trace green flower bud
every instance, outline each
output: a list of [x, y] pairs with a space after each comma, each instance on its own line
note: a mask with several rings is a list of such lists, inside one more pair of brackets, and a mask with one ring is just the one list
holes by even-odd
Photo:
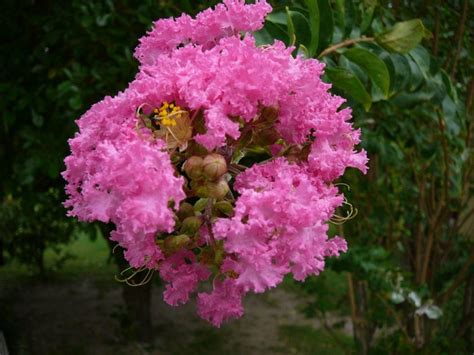
[[215, 265], [221, 265], [225, 257], [225, 254], [223, 250], [222, 249], [218, 249], [215, 253], [214, 260]]
[[211, 197], [217, 199], [222, 199], [226, 196], [230, 189], [225, 179], [220, 179], [220, 180], [216, 182], [208, 183], [207, 188], [208, 186], [208, 191], [209, 197]]
[[193, 217], [188, 217], [182, 222], [182, 226], [181, 227], [180, 232], [188, 235], [192, 235], [196, 234], [201, 226], [202, 223], [200, 218], [196, 216], [191, 216]]
[[215, 208], [222, 213], [228, 216], [232, 216], [234, 212], [234, 211], [233, 207], [231, 203], [227, 201], [219, 201], [215, 204]]
[[184, 220], [185, 218], [190, 217], [195, 215], [194, 209], [192, 205], [186, 202], [182, 202], [184, 203], [181, 203], [180, 207], [177, 213], [177, 215], [180, 220]]
[[209, 191], [208, 184], [204, 181], [198, 181], [194, 180], [192, 181], [191, 182], [191, 188], [195, 196], [201, 197], [202, 198], [209, 197]]
[[186, 160], [186, 161], [183, 166], [183, 168], [188, 177], [192, 179], [198, 179], [202, 177], [203, 171], [203, 158], [202, 158], [198, 156], [193, 156]]
[[173, 252], [177, 251], [191, 242], [190, 236], [183, 234], [176, 236], [171, 236], [167, 237], [164, 241], [164, 246], [165, 252], [173, 253]]
[[217, 180], [223, 175], [227, 172], [227, 165], [224, 157], [218, 154], [209, 154], [204, 158], [203, 165], [203, 172], [205, 176], [211, 180]]

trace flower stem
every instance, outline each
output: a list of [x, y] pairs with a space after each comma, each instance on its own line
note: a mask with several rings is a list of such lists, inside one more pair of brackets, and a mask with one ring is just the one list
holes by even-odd
[[215, 250], [217, 245], [216, 242], [215, 237], [212, 228], [212, 220], [211, 222], [212, 217], [212, 213], [213, 199], [210, 198], [206, 207], [205, 212], [204, 220], [207, 227], [208, 232], [211, 245]]

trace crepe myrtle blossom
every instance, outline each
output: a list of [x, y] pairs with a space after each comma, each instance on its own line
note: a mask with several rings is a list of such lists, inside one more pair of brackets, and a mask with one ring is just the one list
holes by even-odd
[[[167, 284], [163, 299], [172, 306], [187, 302], [192, 294], [197, 292], [197, 313], [217, 327], [227, 319], [243, 316], [242, 298], [249, 292], [261, 293], [278, 285], [289, 272], [299, 281], [323, 271], [326, 258], [347, 251], [346, 241], [339, 237], [328, 238], [328, 224], [338, 207], [344, 203], [344, 197], [333, 182], [350, 166], [366, 173], [367, 153], [354, 147], [360, 142], [360, 132], [352, 128], [350, 108], [340, 108], [345, 100], [329, 93], [330, 85], [321, 81], [324, 65], [316, 60], [292, 56], [293, 49], [276, 40], [273, 45], [256, 46], [252, 32], [260, 29], [271, 8], [264, 0], [248, 5], [241, 0], [226, 0], [212, 9], [206, 10], [193, 19], [187, 15], [155, 22], [153, 29], [141, 39], [135, 55], [140, 62], [139, 72], [127, 89], [94, 105], [77, 122], [80, 131], [69, 142], [72, 152], [65, 160], [65, 172], [68, 214], [84, 221], [99, 221], [116, 225], [110, 237], [125, 250], [125, 256], [133, 270], [155, 270]], [[213, 287], [198, 293], [199, 284], [206, 281]]]

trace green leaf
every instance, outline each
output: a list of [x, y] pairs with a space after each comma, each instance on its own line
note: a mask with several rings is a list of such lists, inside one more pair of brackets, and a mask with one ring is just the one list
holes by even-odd
[[318, 0], [318, 6], [320, 15], [319, 38], [318, 53], [322, 52], [325, 49], [332, 43], [333, 36], [334, 30], [334, 22], [333, 13], [332, 9], [328, 0]]
[[376, 0], [373, 3], [369, 4], [367, 8], [365, 10], [362, 15], [362, 21], [360, 26], [361, 34], [365, 33], [370, 27], [377, 4]]
[[406, 57], [402, 55], [398, 54], [391, 54], [385, 51], [379, 56], [383, 59], [389, 70], [390, 74], [391, 91], [390, 96], [396, 95], [401, 91], [405, 89], [411, 79], [412, 74], [410, 65]]
[[257, 46], [259, 46], [267, 44], [272, 44], [274, 41], [273, 37], [271, 35], [265, 27], [257, 32], [254, 32], [254, 36], [256, 43]]
[[424, 36], [425, 32], [425, 28], [421, 20], [417, 19], [396, 23], [391, 30], [390, 30], [375, 37], [377, 43], [389, 51], [399, 53], [407, 53], [420, 43]]
[[409, 63], [411, 75], [408, 84], [407, 89], [410, 91], [415, 91], [416, 89], [421, 87], [425, 82], [424, 74], [423, 73], [421, 69], [413, 59], [411, 56], [407, 55], [404, 56], [407, 60], [408, 65]]
[[280, 11], [278, 12], [273, 12], [267, 15], [266, 20], [279, 25], [283, 25], [286, 26], [287, 24], [288, 19], [285, 13], [284, 13]]
[[387, 99], [388, 95], [390, 86], [390, 75], [388, 69], [383, 60], [373, 53], [367, 50], [360, 48], [351, 48], [343, 53], [344, 56], [352, 62], [360, 66], [367, 74], [373, 83], [379, 87]]
[[344, 5], [344, 0], [335, 0], [334, 3], [334, 9], [335, 7], [334, 15], [334, 19], [336, 24], [341, 30], [342, 31], [344, 29], [345, 25], [345, 21], [344, 16], [345, 12]]
[[228, 216], [232, 216], [234, 214], [234, 210], [233, 207], [231, 203], [227, 201], [220, 201], [216, 203], [215, 206], [219, 211]]
[[428, 79], [429, 75], [430, 67], [430, 55], [424, 47], [418, 46], [412, 50], [409, 55], [415, 62], [416, 64], [419, 68], [422, 74], [425, 79]]
[[288, 41], [288, 35], [286, 27], [286, 21], [284, 26], [280, 24], [269, 21], [265, 24], [265, 28], [273, 40], [277, 39], [285, 43], [289, 42]]
[[441, 69], [440, 71], [442, 78], [444, 84], [446, 88], [448, 93], [455, 103], [457, 103], [458, 99], [457, 92], [455, 87], [451, 79], [445, 70]]
[[354, 1], [352, 0], [345, 0], [344, 6], [345, 24], [344, 33], [344, 37], [348, 37], [356, 26], [354, 26], [355, 18], [355, 10]]
[[300, 11], [294, 11], [290, 11], [296, 37], [296, 47], [302, 44], [306, 47], [310, 44], [311, 40], [310, 25], [308, 21], [308, 15]]
[[305, 0], [306, 7], [308, 8], [311, 39], [308, 47], [309, 55], [313, 58], [316, 54], [318, 49], [319, 41], [320, 19], [320, 15], [319, 8], [317, 0]]
[[355, 100], [363, 104], [363, 105], [367, 112], [370, 109], [372, 101], [370, 96], [361, 82], [353, 73], [346, 69], [334, 68], [326, 68], [326, 73], [330, 80], [332, 84], [336, 87], [340, 89]]
[[296, 42], [296, 37], [294, 24], [292, 19], [292, 15], [289, 10], [288, 6], [285, 7], [285, 8], [287, 16], [287, 28], [289, 40], [289, 44], [292, 46], [294, 46]]

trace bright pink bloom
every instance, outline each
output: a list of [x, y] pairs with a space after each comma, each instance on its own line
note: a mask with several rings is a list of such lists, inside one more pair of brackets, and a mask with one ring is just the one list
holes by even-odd
[[174, 214], [168, 207], [169, 200], [177, 204], [186, 196], [182, 189], [183, 179], [176, 176], [168, 154], [162, 151], [163, 145], [161, 141], [152, 142], [139, 138], [133, 128], [134, 112], [125, 95], [120, 95], [113, 99], [107, 98], [100, 103], [95, 105], [78, 121], [81, 131], [76, 137], [70, 140], [72, 154], [65, 159], [66, 171], [62, 174], [68, 182], [66, 190], [70, 197], [64, 205], [72, 208], [68, 215], [75, 216], [84, 221], [98, 220], [105, 223], [112, 222], [117, 226], [117, 230], [113, 235], [114, 240], [127, 250], [126, 255], [131, 265], [138, 268], [142, 266], [155, 267], [157, 262], [161, 257], [161, 252], [154, 242], [154, 236], [156, 232], [164, 231], [171, 232], [174, 226]]
[[304, 167], [288, 163], [283, 157], [269, 163], [254, 166], [238, 176], [234, 186], [240, 194], [235, 210], [235, 216], [230, 219], [221, 219], [215, 224], [214, 232], [219, 239], [223, 239], [226, 251], [236, 255], [235, 270], [239, 275], [236, 283], [244, 287], [246, 291], [262, 292], [280, 283], [286, 273], [293, 271], [297, 280], [302, 280], [310, 274], [318, 274], [324, 267], [324, 260], [330, 249], [333, 256], [345, 250], [345, 246], [335, 243], [339, 247], [334, 249], [334, 243], [327, 239], [327, 221], [342, 202], [342, 197], [334, 187], [330, 187], [314, 179]]
[[[212, 264], [215, 272], [212, 293], [198, 293], [197, 309], [200, 316], [218, 326], [228, 318], [240, 317], [243, 313], [242, 298], [247, 292], [262, 292], [279, 284], [289, 272], [299, 281], [324, 270], [326, 257], [335, 256], [347, 250], [346, 242], [340, 237], [328, 238], [328, 221], [345, 198], [332, 183], [350, 166], [366, 172], [367, 154], [354, 148], [360, 142], [360, 132], [352, 128], [350, 109], [340, 109], [345, 100], [329, 93], [330, 85], [321, 80], [325, 65], [316, 60], [292, 56], [293, 49], [278, 41], [269, 46], [257, 47], [251, 32], [260, 29], [271, 8], [265, 0], [247, 6], [243, 0], [226, 0], [214, 9], [202, 12], [194, 19], [188, 16], [157, 21], [151, 31], [141, 39], [135, 55], [140, 61], [139, 73], [126, 90], [113, 98], [107, 97], [94, 106], [77, 121], [80, 131], [70, 142], [71, 154], [65, 161], [69, 215], [84, 221], [98, 221], [115, 224], [116, 229], [110, 236], [125, 249], [125, 256], [133, 268], [159, 269], [161, 278], [168, 282], [163, 296], [170, 305], [186, 303], [199, 284], [210, 277]], [[243, 131], [258, 123], [263, 108], [273, 108], [278, 116], [274, 124], [280, 142], [267, 147], [274, 156], [267, 161], [251, 166], [231, 180], [236, 193], [235, 214], [232, 218], [219, 218], [210, 229], [203, 225], [198, 234], [189, 237], [190, 242], [180, 249], [165, 249], [164, 237], [172, 238], [183, 232], [175, 229], [176, 211], [182, 201], [194, 203], [195, 199], [187, 182], [182, 176], [187, 143], [197, 143], [211, 152], [230, 156]], [[202, 113], [205, 127], [193, 127], [193, 136], [177, 148], [169, 144], [165, 134], [175, 137], [158, 114], [166, 102], [172, 102], [184, 109], [192, 127]], [[290, 163], [284, 153], [286, 148], [300, 147], [311, 144], [309, 156]], [[210, 218], [200, 213], [201, 222]], [[150, 120], [147, 127], [142, 116]]]
[[196, 262], [195, 255], [191, 252], [186, 250], [182, 250], [168, 258], [160, 264], [160, 277], [165, 281], [169, 282], [164, 293], [164, 300], [170, 305], [175, 306], [186, 303], [189, 299], [191, 293], [195, 291], [200, 281], [203, 281], [208, 279], [211, 273], [206, 267]]
[[223, 281], [216, 281], [212, 293], [208, 294], [204, 293], [199, 293], [197, 299], [197, 312], [200, 317], [212, 323], [214, 326], [219, 327], [226, 320], [230, 318], [238, 318], [242, 316], [244, 312], [242, 301], [242, 297], [244, 293], [240, 287], [231, 279], [226, 279]]
[[140, 44], [136, 50], [135, 55], [143, 64], [154, 64], [158, 56], [164, 54], [169, 54], [181, 45], [193, 44], [202, 45], [204, 49], [212, 48], [221, 38], [226, 37], [239, 35], [240, 32], [251, 32], [256, 31], [263, 27], [264, 19], [267, 14], [271, 11], [271, 6], [264, 0], [258, 0], [256, 4], [252, 5], [246, 5], [244, 0], [224, 0], [223, 4], [219, 4], [213, 9], [208, 9], [198, 14], [195, 19], [185, 14], [175, 19], [161, 19], [155, 22], [152, 30], [144, 37], [140, 39]]

